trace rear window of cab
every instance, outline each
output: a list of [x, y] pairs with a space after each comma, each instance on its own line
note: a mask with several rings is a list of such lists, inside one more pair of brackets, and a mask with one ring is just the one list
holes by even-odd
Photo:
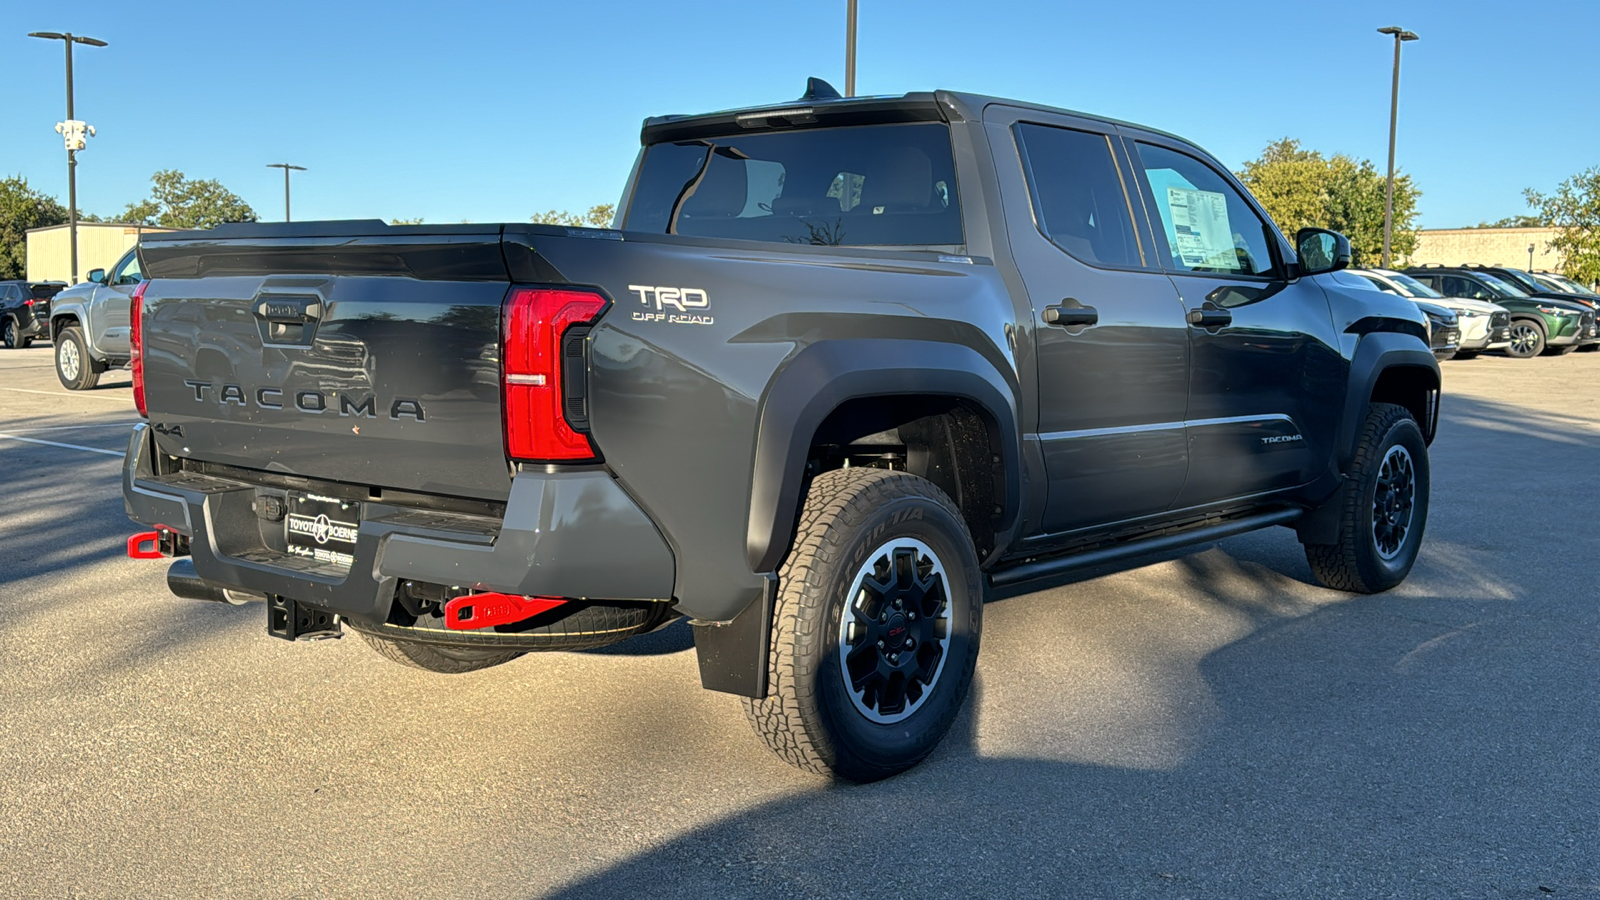
[[623, 225], [625, 230], [780, 243], [831, 246], [955, 246], [964, 243], [949, 128], [944, 123], [904, 123], [777, 131], [653, 144], [646, 150]]

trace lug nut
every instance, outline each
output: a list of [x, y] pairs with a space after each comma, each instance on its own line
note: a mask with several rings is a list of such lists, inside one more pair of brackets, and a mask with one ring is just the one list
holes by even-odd
[[901, 609], [903, 606], [903, 598], [896, 598], [893, 604], [896, 609]]
[[880, 639], [877, 643], [877, 647], [881, 650], [886, 649], [886, 642]]
[[914, 621], [917, 619], [917, 615], [914, 611], [910, 611], [907, 613], [909, 621]]
[[907, 650], [913, 649], [915, 646], [915, 640], [908, 637], [904, 645]]

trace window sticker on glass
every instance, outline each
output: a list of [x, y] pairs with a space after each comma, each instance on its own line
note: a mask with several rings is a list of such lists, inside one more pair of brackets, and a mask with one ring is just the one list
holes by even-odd
[[1169, 186], [1166, 190], [1168, 206], [1171, 212], [1175, 252], [1184, 265], [1196, 268], [1217, 268], [1235, 270], [1239, 268], [1232, 231], [1230, 227], [1225, 194], [1214, 192]]

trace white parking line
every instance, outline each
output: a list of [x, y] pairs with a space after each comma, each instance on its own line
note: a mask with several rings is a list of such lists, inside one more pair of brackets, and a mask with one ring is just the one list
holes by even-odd
[[99, 396], [91, 394], [56, 392], [6, 387], [0, 387], [1, 390], [53, 396], [73, 397], [75, 398], [104, 400], [126, 404], [130, 402], [127, 398], [121, 397]]
[[112, 456], [121, 457], [125, 455], [123, 451], [116, 451], [32, 438], [21, 437], [16, 435], [0, 433], [0, 439], [5, 439], [35, 444], [71, 449]]

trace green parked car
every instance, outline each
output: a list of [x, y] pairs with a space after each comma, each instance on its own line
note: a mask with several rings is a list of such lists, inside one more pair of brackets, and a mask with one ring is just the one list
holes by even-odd
[[1423, 267], [1408, 269], [1405, 273], [1447, 296], [1486, 300], [1504, 307], [1511, 313], [1510, 344], [1504, 351], [1514, 358], [1528, 358], [1538, 355], [1563, 355], [1585, 345], [1600, 342], [1594, 311], [1582, 303], [1545, 297], [1535, 297], [1493, 275], [1470, 268]]

